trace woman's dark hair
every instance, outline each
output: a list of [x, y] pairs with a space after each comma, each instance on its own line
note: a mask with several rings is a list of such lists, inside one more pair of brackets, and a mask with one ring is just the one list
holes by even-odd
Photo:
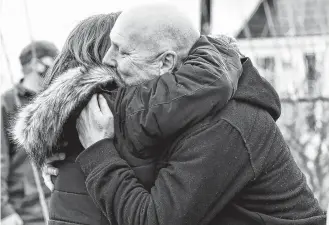
[[46, 76], [44, 84], [45, 88], [49, 86], [54, 79], [69, 69], [80, 66], [87, 66], [85, 67], [100, 65], [102, 60], [110, 46], [110, 33], [116, 20], [120, 14], [120, 12], [116, 12], [118, 13], [103, 14], [92, 16], [82, 21], [72, 30], [67, 39], [60, 54], [56, 58], [53, 67], [49, 71]]

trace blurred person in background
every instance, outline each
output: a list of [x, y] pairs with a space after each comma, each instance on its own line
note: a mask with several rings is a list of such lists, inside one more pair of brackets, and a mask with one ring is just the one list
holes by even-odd
[[[53, 63], [55, 58], [58, 54], [58, 50], [54, 44], [46, 41], [34, 41], [23, 49], [19, 58], [24, 76], [16, 85], [1, 96], [1, 225], [11, 225], [30, 224], [32, 225], [45, 224], [45, 222], [39, 197], [39, 193], [36, 184], [36, 178], [30, 161], [27, 156], [26, 152], [19, 149], [11, 140], [8, 129], [10, 129], [11, 121], [15, 116], [20, 107], [27, 104], [34, 96], [42, 90], [42, 86], [45, 75]], [[50, 197], [50, 192], [42, 182], [45, 198]]]

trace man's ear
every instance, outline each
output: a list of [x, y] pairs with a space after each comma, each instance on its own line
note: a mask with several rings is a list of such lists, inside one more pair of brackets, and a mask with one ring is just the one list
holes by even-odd
[[170, 50], [162, 54], [161, 61], [162, 62], [160, 66], [160, 73], [161, 75], [165, 73], [173, 71], [177, 63], [177, 55], [174, 51], [170, 51]]

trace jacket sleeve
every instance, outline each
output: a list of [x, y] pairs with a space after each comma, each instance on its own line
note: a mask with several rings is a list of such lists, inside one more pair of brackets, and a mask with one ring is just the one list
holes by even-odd
[[169, 73], [163, 75], [158, 78], [133, 87], [125, 88], [124, 95], [116, 104], [119, 109], [118, 114], [121, 131], [131, 142], [134, 150], [142, 154], [148, 154], [141, 151], [153, 146], [177, 133], [182, 129], [199, 121], [214, 109], [221, 109], [233, 95], [238, 83], [238, 80], [242, 72], [242, 66], [237, 52], [230, 48], [225, 47], [218, 44], [216, 46], [205, 40], [207, 38], [202, 36], [192, 49], [188, 57], [178, 71], [173, 74]]
[[119, 156], [110, 139], [101, 140], [80, 154], [77, 160], [86, 176], [86, 186], [90, 196], [111, 222], [121, 225], [126, 224], [146, 225], [189, 224], [208, 224], [234, 196], [238, 192], [245, 186], [248, 181], [254, 178], [254, 174], [250, 164], [248, 152], [238, 131], [228, 123], [224, 121], [220, 121], [211, 127], [201, 128], [183, 142], [171, 149], [169, 159], [166, 167], [160, 170], [154, 185], [149, 192], [140, 184], [133, 171], [125, 161]]
[[10, 148], [8, 136], [6, 130], [6, 124], [8, 121], [7, 114], [4, 106], [2, 104], [1, 107], [1, 219], [2, 219], [14, 213], [15, 213], [15, 211], [13, 207], [9, 204], [8, 199], [9, 201], [7, 179], [9, 174], [10, 162], [10, 156], [9, 154]]

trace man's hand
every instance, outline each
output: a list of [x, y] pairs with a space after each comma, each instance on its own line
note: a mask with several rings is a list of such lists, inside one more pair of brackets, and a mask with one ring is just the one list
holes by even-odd
[[76, 126], [78, 133], [80, 141], [84, 148], [87, 148], [93, 144], [103, 139], [108, 138], [112, 138], [114, 135], [114, 122], [113, 115], [104, 97], [101, 95], [94, 94], [92, 98], [88, 104], [83, 110], [77, 120]]
[[15, 214], [12, 214], [2, 219], [1, 222], [2, 225], [23, 225], [23, 222], [19, 215], [17, 213], [13, 213]]
[[45, 185], [52, 191], [54, 190], [54, 184], [52, 183], [51, 176], [57, 176], [58, 174], [58, 169], [54, 167], [53, 166], [52, 164], [57, 161], [60, 161], [65, 159], [65, 153], [58, 153], [60, 154], [56, 154], [46, 160], [46, 162], [42, 169], [42, 176], [44, 180]]

